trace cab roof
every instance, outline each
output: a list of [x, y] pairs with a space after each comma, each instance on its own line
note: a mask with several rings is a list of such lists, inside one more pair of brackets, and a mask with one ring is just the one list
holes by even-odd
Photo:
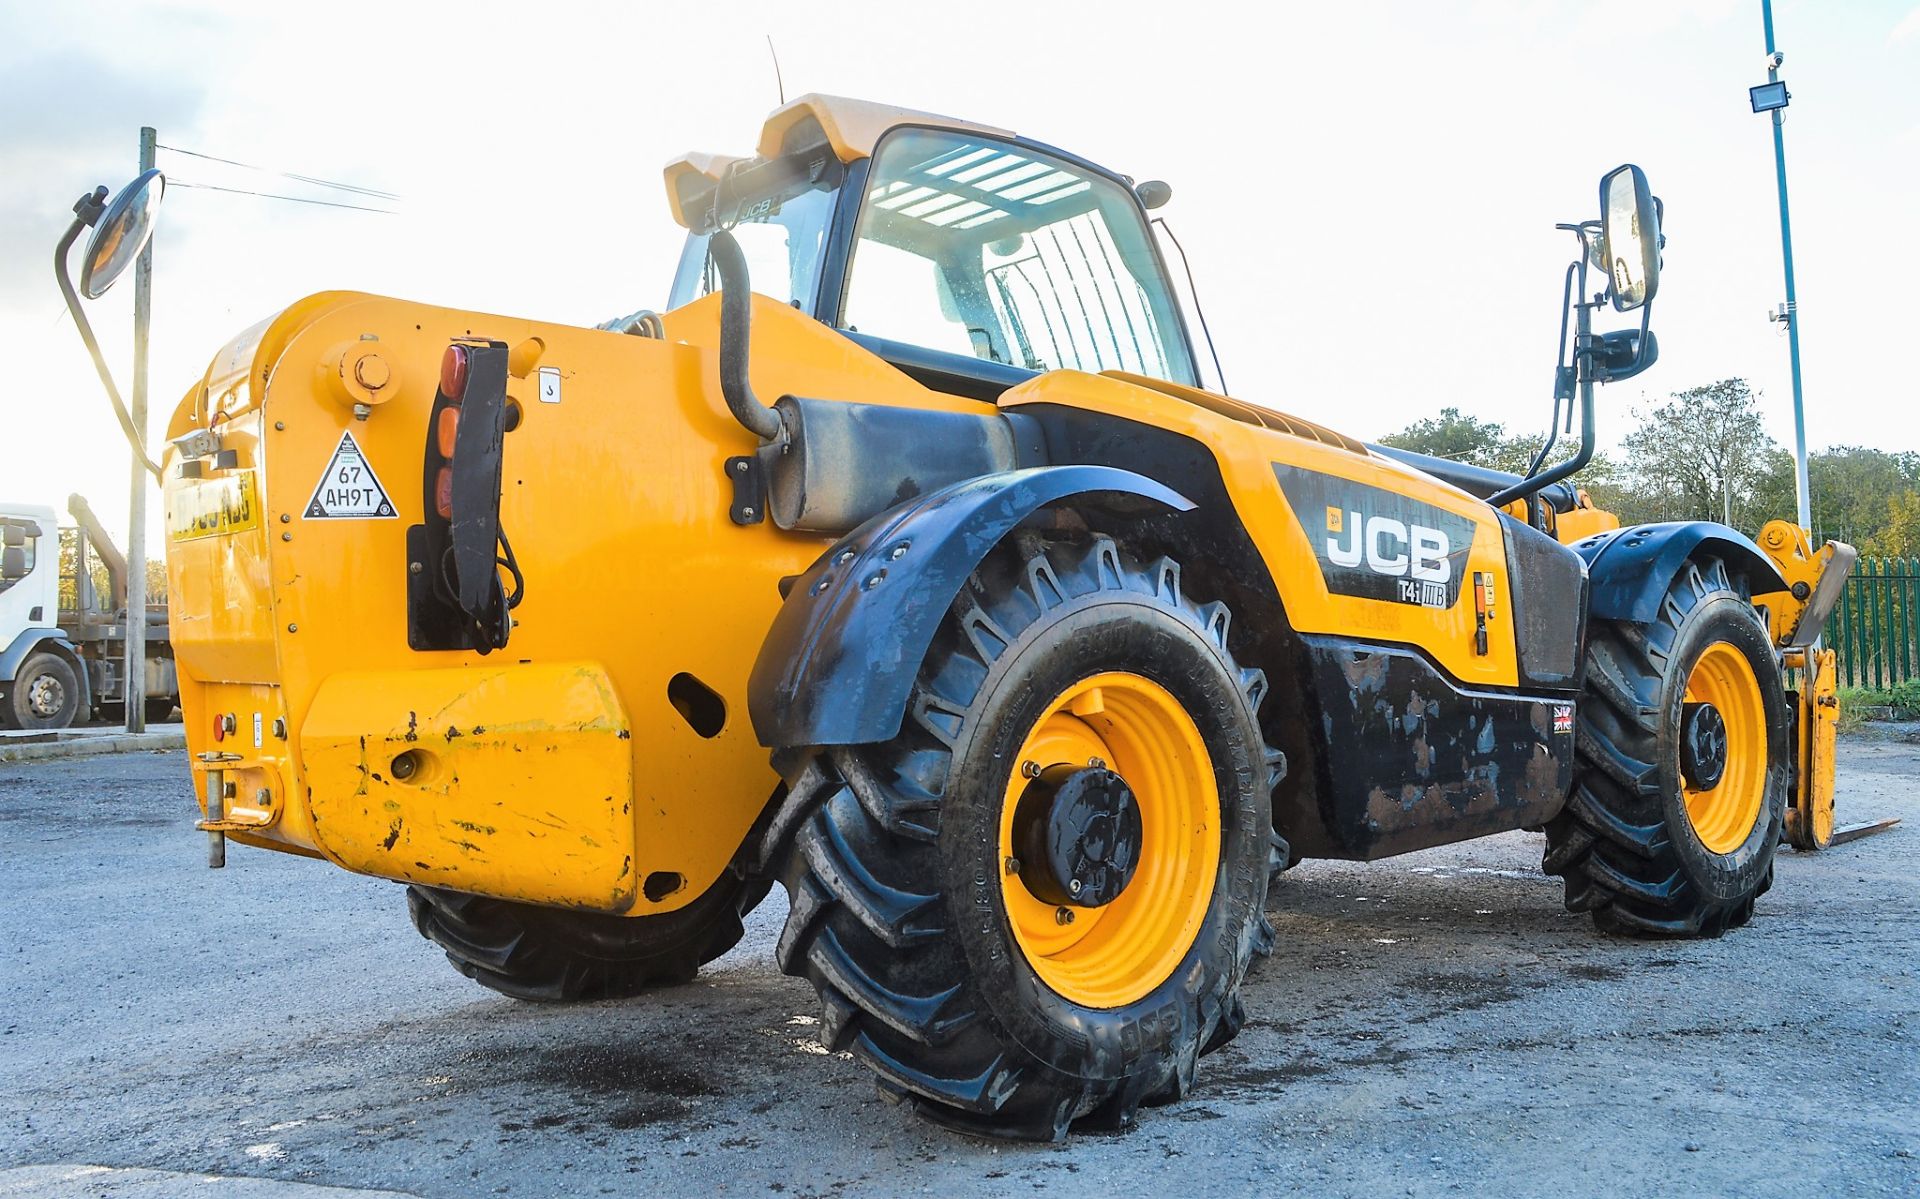
[[773, 159], [800, 146], [824, 142], [843, 164], [870, 156], [881, 137], [889, 130], [902, 125], [925, 126], [1004, 138], [1016, 137], [1012, 130], [871, 101], [810, 93], [777, 108], [764, 123], [754, 157], [688, 152], [667, 163], [664, 173], [670, 207], [675, 222], [690, 229], [701, 210], [699, 202], [736, 162]]

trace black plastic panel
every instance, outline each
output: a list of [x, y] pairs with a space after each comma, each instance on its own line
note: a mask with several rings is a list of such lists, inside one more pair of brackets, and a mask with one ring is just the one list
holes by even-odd
[[1506, 536], [1511, 611], [1514, 619], [1521, 685], [1557, 689], [1576, 689], [1580, 685], [1588, 596], [1585, 564], [1579, 556], [1554, 539], [1503, 513], [1499, 516]]
[[1321, 783], [1323, 843], [1311, 836], [1293, 847], [1304, 856], [1370, 860], [1543, 823], [1561, 810], [1572, 783], [1574, 704], [1572, 697], [1465, 691], [1453, 686], [1423, 657], [1412, 651], [1337, 638], [1305, 636], [1324, 754]]

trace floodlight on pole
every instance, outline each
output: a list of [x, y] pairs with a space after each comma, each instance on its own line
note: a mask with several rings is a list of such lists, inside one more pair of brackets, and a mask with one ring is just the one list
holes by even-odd
[[1784, 150], [1782, 113], [1791, 98], [1777, 73], [1784, 57], [1775, 46], [1770, 0], [1761, 0], [1768, 83], [1749, 89], [1753, 111], [1771, 114], [1786, 294], [1785, 303], [1775, 318], [1786, 324], [1789, 339], [1795, 442], [1795, 481], [1798, 524], [1812, 533], [1802, 378], [1799, 345], [1799, 313], [1796, 294]]
[[1749, 89], [1752, 109], [1756, 114], [1786, 108], [1790, 101], [1790, 95], [1783, 80], [1754, 86]]

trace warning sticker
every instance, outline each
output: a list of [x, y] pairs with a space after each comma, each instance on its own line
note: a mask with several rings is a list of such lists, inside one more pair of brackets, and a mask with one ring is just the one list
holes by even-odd
[[1552, 717], [1553, 732], [1557, 734], [1570, 733], [1574, 731], [1574, 710], [1572, 705], [1563, 704], [1554, 706]]
[[305, 510], [307, 519], [364, 519], [395, 518], [397, 514], [386, 492], [351, 432], [346, 431], [334, 452]]

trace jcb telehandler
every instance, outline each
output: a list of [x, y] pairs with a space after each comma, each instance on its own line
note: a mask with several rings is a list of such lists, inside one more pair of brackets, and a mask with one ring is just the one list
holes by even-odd
[[[852, 100], [808, 95], [772, 113], [751, 158], [686, 155], [665, 170], [670, 207], [688, 236], [668, 306], [590, 330], [336, 291], [302, 299], [223, 348], [174, 412], [163, 457], [175, 646], [196, 784], [217, 865], [229, 839], [405, 883], [414, 924], [477, 982], [527, 1000], [604, 998], [686, 978], [741, 937], [742, 917], [778, 881], [791, 900], [777, 961], [818, 988], [824, 1038], [934, 1120], [977, 1133], [1056, 1139], [1077, 1121], [1115, 1127], [1192, 1086], [1197, 1061], [1241, 1026], [1241, 978], [1274, 934], [1263, 913], [1271, 875], [1307, 857], [1369, 860], [1514, 829], [1540, 829], [1569, 904], [1610, 932], [1708, 937], [1745, 923], [1771, 882], [1783, 821], [1831, 801], [1832, 667], [1812, 646], [1852, 554], [1775, 525], [1763, 545], [1706, 521], [1619, 528], [1567, 483], [1595, 447], [1593, 388], [1651, 364], [1661, 211], [1637, 166], [1608, 172], [1568, 276], [1555, 408], [1580, 417], [1578, 453], [1523, 478], [1405, 454], [1200, 387], [1197, 353], [1148, 216], [1170, 193], [1001, 129]], [[109, 282], [148, 220], [160, 181], [146, 178], [111, 207], [90, 196], [67, 240], [96, 221], [88, 291]], [[1596, 334], [1593, 315], [1639, 309], [1636, 327]], [[1808, 681], [1798, 694], [1782, 686], [1787, 654]]]

